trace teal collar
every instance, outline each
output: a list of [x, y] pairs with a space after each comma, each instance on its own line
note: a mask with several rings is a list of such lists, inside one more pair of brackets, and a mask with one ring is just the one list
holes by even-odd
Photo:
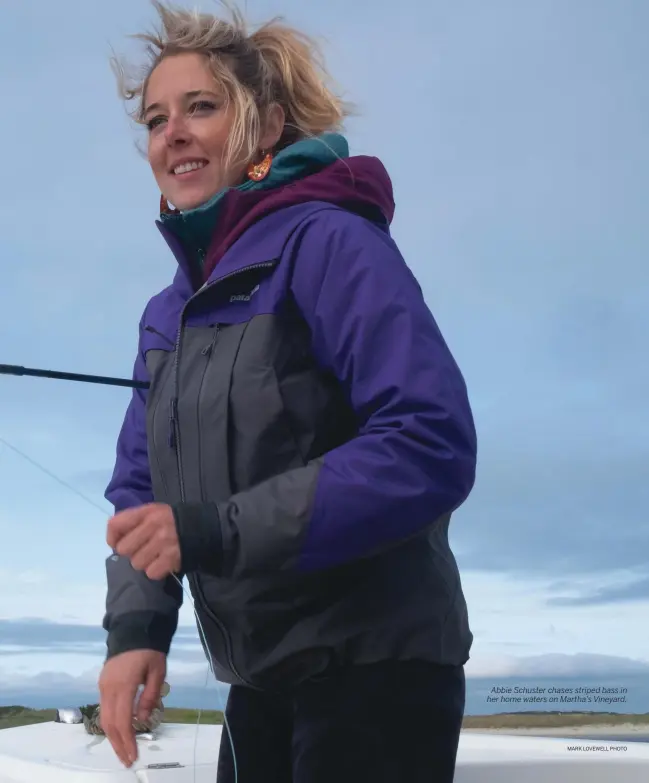
[[224, 196], [232, 190], [243, 192], [250, 191], [261, 191], [276, 188], [314, 174], [338, 160], [349, 156], [349, 148], [345, 137], [336, 133], [325, 133], [317, 137], [301, 140], [281, 150], [273, 159], [270, 171], [266, 178], [258, 182], [248, 180], [233, 188], [227, 188], [216, 193], [208, 202], [193, 209], [177, 214], [161, 214], [160, 221], [177, 236], [191, 260], [202, 264], [213, 235]]

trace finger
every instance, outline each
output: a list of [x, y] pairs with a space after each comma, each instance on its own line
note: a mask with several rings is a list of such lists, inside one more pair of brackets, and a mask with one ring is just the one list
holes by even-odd
[[144, 571], [149, 579], [154, 581], [161, 580], [173, 573], [174, 569], [173, 563], [174, 559], [171, 553], [163, 553], [152, 562]]
[[145, 571], [161, 556], [160, 545], [157, 541], [151, 541], [142, 547], [134, 554], [129, 558], [134, 569], [141, 571]]
[[114, 732], [121, 751], [118, 755], [124, 764], [129, 768], [137, 759], [137, 747], [132, 722], [135, 698], [137, 690], [135, 689], [123, 687], [117, 695], [115, 706], [115, 713]]
[[149, 716], [152, 710], [157, 704], [160, 698], [162, 685], [164, 678], [164, 672], [153, 671], [149, 671], [145, 685], [139, 699], [137, 715], [140, 720], [146, 720]]
[[102, 695], [100, 707], [100, 724], [115, 753], [124, 766], [129, 766], [128, 751], [123, 742], [119, 733], [116, 728], [116, 693], [111, 688], [111, 691]]
[[141, 519], [148, 514], [147, 506], [143, 506], [137, 508], [125, 510], [116, 514], [108, 521], [106, 541], [111, 548], [115, 549], [117, 544], [122, 537], [140, 524]]
[[113, 704], [113, 700], [108, 694], [101, 691], [100, 696], [100, 705], [99, 724], [119, 758], [118, 749], [113, 741], [114, 737], [113, 727], [113, 715], [114, 711]]
[[117, 553], [123, 556], [131, 558], [140, 550], [146, 547], [154, 538], [156, 534], [156, 529], [149, 519], [145, 518], [139, 524], [139, 525], [126, 534], [117, 544], [116, 549]]

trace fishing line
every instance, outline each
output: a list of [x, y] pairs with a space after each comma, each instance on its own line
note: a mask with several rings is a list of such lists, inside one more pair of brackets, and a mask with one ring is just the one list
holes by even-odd
[[[79, 490], [4, 438], [0, 436], [0, 443], [12, 451], [60, 485], [70, 491], [85, 502], [100, 512], [104, 518], [112, 516], [105, 507], [101, 506]], [[209, 671], [215, 672], [214, 662], [208, 646], [206, 636], [191, 593], [185, 587], [182, 582], [175, 574], [170, 574], [180, 587], [192, 607], [203, 646], [208, 658], [209, 667], [203, 689], [206, 689], [209, 681]], [[238, 783], [238, 768], [233, 737], [226, 713], [226, 707], [217, 686], [219, 705], [224, 717], [224, 723], [227, 733], [233, 757], [234, 777], [234, 783]], [[194, 738], [193, 757], [193, 777], [195, 783], [196, 777], [197, 746], [202, 709], [199, 709]], [[132, 769], [136, 780], [140, 780], [137, 769]], [[114, 554], [112, 559], [118, 559], [120, 555]]]
[[21, 450], [0, 436], [0, 443], [8, 448], [63, 487], [67, 489], [103, 514], [107, 513], [106, 509], [95, 502], [90, 498], [42, 465], [34, 460]]

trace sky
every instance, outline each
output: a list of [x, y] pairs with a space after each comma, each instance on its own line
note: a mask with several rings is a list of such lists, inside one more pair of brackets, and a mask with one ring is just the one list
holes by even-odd
[[[247, 13], [253, 25], [277, 14], [323, 40], [330, 69], [359, 110], [346, 129], [353, 154], [378, 155], [391, 173], [398, 207], [392, 230], [467, 380], [479, 435], [479, 466], [475, 491], [453, 518], [451, 536], [461, 571], [475, 638], [468, 677], [649, 672], [649, 638], [644, 629], [649, 608], [649, 483], [646, 478], [649, 444], [647, 336], [649, 332], [649, 186], [649, 50], [646, 45], [649, 5], [643, 0], [440, 1], [373, 4], [369, 13], [361, 3], [248, 0]], [[141, 138], [120, 102], [108, 63], [111, 52], [138, 53], [127, 37], [155, 20], [146, 0], [81, 1], [3, 3], [0, 31], [0, 147], [3, 151], [0, 220], [0, 362], [129, 377], [136, 350], [138, 321], [147, 299], [170, 282], [176, 264], [155, 228], [159, 193], [136, 144]], [[103, 654], [105, 524], [110, 511], [103, 499], [128, 391], [0, 375], [0, 704], [3, 692], [94, 682]], [[170, 660], [170, 682], [203, 683], [206, 667], [187, 600]]]

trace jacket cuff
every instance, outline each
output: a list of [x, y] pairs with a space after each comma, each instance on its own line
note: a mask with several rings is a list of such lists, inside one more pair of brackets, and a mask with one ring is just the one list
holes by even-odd
[[201, 570], [216, 575], [220, 573], [222, 562], [222, 535], [219, 514], [215, 503], [180, 503], [172, 507], [181, 553], [181, 572], [188, 573]]
[[124, 652], [141, 649], [155, 650], [168, 655], [172, 640], [178, 624], [178, 612], [171, 615], [151, 612], [130, 612], [111, 621], [108, 629], [106, 660]]

